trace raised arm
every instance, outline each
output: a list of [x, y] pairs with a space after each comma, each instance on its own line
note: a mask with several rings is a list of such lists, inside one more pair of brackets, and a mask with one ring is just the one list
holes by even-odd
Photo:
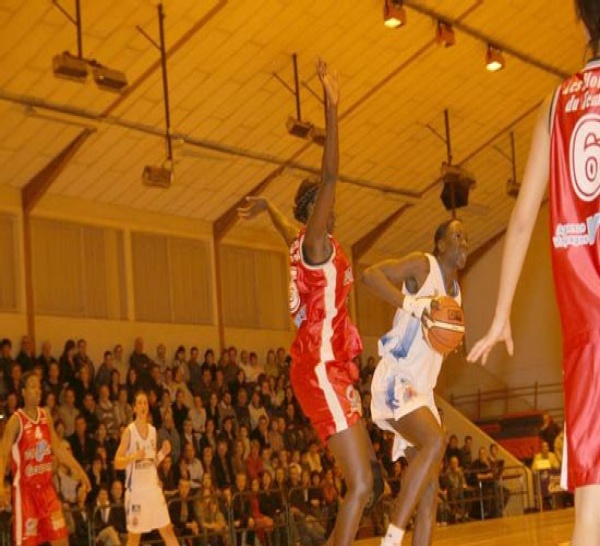
[[46, 414], [50, 430], [52, 451], [59, 462], [69, 468], [72, 472], [82, 483], [86, 491], [91, 491], [91, 485], [88, 477], [86, 473], [69, 451], [66, 450], [62, 444], [55, 430], [52, 418], [49, 410], [46, 410]]
[[406, 282], [413, 282], [420, 287], [429, 273], [429, 261], [424, 253], [412, 253], [400, 259], [388, 260], [369, 266], [361, 275], [362, 282], [372, 290], [377, 296], [395, 307], [402, 308], [406, 311], [420, 317], [424, 310], [429, 312], [432, 298], [416, 298], [412, 296], [403, 294], [399, 287]]
[[12, 447], [19, 433], [20, 426], [18, 418], [16, 415], [12, 415], [7, 422], [4, 433], [0, 442], [0, 507], [3, 503], [5, 498], [4, 490], [5, 488], [4, 483], [5, 479], [6, 467], [10, 457]]
[[326, 134], [322, 165], [322, 180], [311, 216], [308, 218], [306, 233], [303, 244], [303, 251], [310, 262], [316, 264], [325, 262], [331, 254], [332, 248], [328, 236], [327, 226], [329, 217], [333, 210], [335, 202], [335, 193], [339, 167], [338, 112], [339, 93], [337, 75], [329, 71], [325, 62], [320, 58], [317, 63], [316, 71], [325, 91], [326, 129]]
[[267, 211], [272, 223], [285, 241], [288, 248], [297, 236], [300, 228], [286, 217], [274, 204], [264, 197], [246, 196], [247, 207], [238, 208], [238, 213], [241, 219], [251, 219], [263, 211]]
[[509, 354], [513, 355], [513, 343], [510, 324], [510, 313], [515, 292], [539, 209], [547, 186], [549, 172], [550, 152], [549, 118], [551, 99], [547, 99], [541, 109], [535, 130], [522, 185], [508, 225], [502, 260], [499, 291], [493, 322], [486, 335], [474, 345], [467, 358], [471, 362], [480, 359], [485, 364], [492, 348], [498, 341], [504, 341]]

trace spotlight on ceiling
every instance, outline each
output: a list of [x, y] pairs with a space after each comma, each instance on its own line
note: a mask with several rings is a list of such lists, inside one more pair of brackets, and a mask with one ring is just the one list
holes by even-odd
[[402, 0], [384, 0], [384, 25], [389, 28], [398, 28], [406, 24], [406, 12], [402, 5]]
[[127, 79], [124, 73], [118, 70], [105, 67], [98, 64], [92, 64], [92, 71], [94, 79], [98, 87], [104, 90], [116, 92], [121, 92], [127, 85]]
[[294, 117], [290, 115], [286, 123], [286, 127], [289, 133], [294, 136], [301, 138], [309, 138], [313, 125], [311, 122], [302, 120]]
[[497, 48], [491, 45], [488, 45], [486, 56], [486, 70], [493, 72], [501, 70], [505, 65], [505, 59], [500, 49]]
[[450, 47], [456, 44], [455, 34], [453, 28], [451, 24], [443, 21], [437, 21], [436, 38], [437, 44], [446, 47]]
[[150, 187], [169, 188], [174, 181], [174, 172], [170, 161], [166, 161], [164, 164], [156, 166], [157, 165], [146, 165], [143, 170], [142, 179], [143, 184]]
[[60, 54], [53, 56], [53, 71], [55, 76], [61, 78], [84, 83], [88, 74], [88, 63], [83, 59], [73, 55], [68, 52], [64, 52]]

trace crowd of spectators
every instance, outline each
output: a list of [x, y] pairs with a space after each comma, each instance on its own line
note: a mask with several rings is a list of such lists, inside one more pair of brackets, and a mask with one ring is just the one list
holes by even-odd
[[[95, 363], [88, 353], [86, 340], [68, 340], [57, 360], [48, 341], [43, 343], [37, 357], [27, 336], [22, 337], [18, 353], [7, 338], [0, 343], [0, 399], [5, 403], [0, 427], [19, 405], [19, 382], [23, 373], [32, 370], [39, 372], [43, 387], [42, 405], [50, 409], [59, 437], [88, 473], [93, 489], [86, 494], [66, 467], [57, 466], [54, 481], [65, 507], [69, 507], [72, 543], [88, 544], [87, 530], [90, 522], [100, 543], [110, 546], [121, 544], [126, 530], [123, 506], [124, 474], [112, 466], [122, 430], [133, 420], [132, 403], [137, 390], [145, 390], [149, 397], [151, 422], [157, 429], [158, 450], [166, 439], [173, 449], [157, 469], [177, 535], [197, 538], [216, 546], [228, 544], [228, 527], [231, 523], [237, 531], [237, 544], [268, 544], [276, 534], [278, 544], [286, 544], [284, 505], [289, 505], [292, 544], [322, 544], [332, 527], [338, 503], [346, 493], [344, 479], [330, 452], [321, 445], [298, 405], [288, 381], [290, 361], [285, 349], [269, 350], [264, 360], [255, 353], [230, 347], [217, 355], [210, 349], [178, 347], [171, 360], [163, 343], [158, 345], [153, 356], [146, 354], [143, 339], [137, 337], [130, 352], [118, 345], [104, 352], [101, 362]], [[497, 445], [480, 449], [476, 459], [472, 454], [472, 439], [468, 436], [461, 448], [455, 435], [450, 436], [440, 476], [438, 523], [445, 524], [476, 518], [500, 516], [510, 494], [501, 481], [503, 463], [497, 457]], [[393, 496], [399, 491], [406, 460], [390, 461], [393, 434], [381, 432], [370, 420], [370, 384], [376, 361], [370, 356], [361, 368], [361, 391], [364, 418], [389, 485], [387, 493]], [[381, 504], [369, 513], [374, 534], [381, 534], [388, 524]], [[470, 502], [480, 486], [485, 488], [485, 504]]]

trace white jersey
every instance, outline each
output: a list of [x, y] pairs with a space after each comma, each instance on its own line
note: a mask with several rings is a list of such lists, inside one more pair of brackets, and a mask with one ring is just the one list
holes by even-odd
[[128, 464], [126, 470], [126, 488], [131, 491], [153, 487], [160, 487], [156, 466], [157, 449], [156, 434], [156, 430], [152, 425], [148, 424], [148, 432], [146, 438], [143, 438], [134, 421], [128, 427], [130, 439], [126, 455], [131, 455], [143, 448], [145, 455], [143, 459], [134, 461]]
[[[395, 431], [386, 420], [397, 420], [421, 407], [428, 406], [439, 422], [439, 417], [434, 399], [433, 390], [436, 384], [444, 357], [430, 347], [425, 338], [420, 320], [399, 308], [394, 317], [392, 329], [379, 339], [378, 348], [381, 359], [375, 371], [372, 383], [372, 399], [371, 408], [373, 421], [382, 429]], [[426, 254], [429, 261], [429, 273], [423, 284], [417, 292], [410, 295], [420, 297], [451, 296], [461, 305], [460, 287], [455, 283], [453, 294], [447, 294], [443, 275], [439, 264], [434, 256]], [[410, 444], [396, 433], [393, 452], [393, 460], [404, 454], [404, 449]], [[410, 293], [404, 285], [402, 290], [405, 295]]]

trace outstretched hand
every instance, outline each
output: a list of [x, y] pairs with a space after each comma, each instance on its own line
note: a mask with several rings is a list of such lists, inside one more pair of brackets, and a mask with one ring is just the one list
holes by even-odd
[[247, 196], [245, 199], [247, 204], [245, 207], [238, 207], [238, 216], [242, 219], [248, 220], [253, 218], [257, 216], [262, 211], [266, 210], [267, 206], [267, 200], [262, 197]]
[[323, 59], [319, 58], [316, 64], [316, 72], [322, 84], [326, 94], [327, 100], [327, 104], [331, 106], [337, 106], [339, 99], [339, 92], [337, 72], [335, 71], [329, 71], [326, 63]]
[[503, 323], [494, 321], [487, 334], [476, 343], [467, 356], [468, 362], [475, 362], [481, 358], [482, 364], [486, 365], [490, 351], [496, 343], [504, 341], [509, 355], [512, 356], [514, 351], [514, 346], [511, 329], [510, 322], [508, 319]]

